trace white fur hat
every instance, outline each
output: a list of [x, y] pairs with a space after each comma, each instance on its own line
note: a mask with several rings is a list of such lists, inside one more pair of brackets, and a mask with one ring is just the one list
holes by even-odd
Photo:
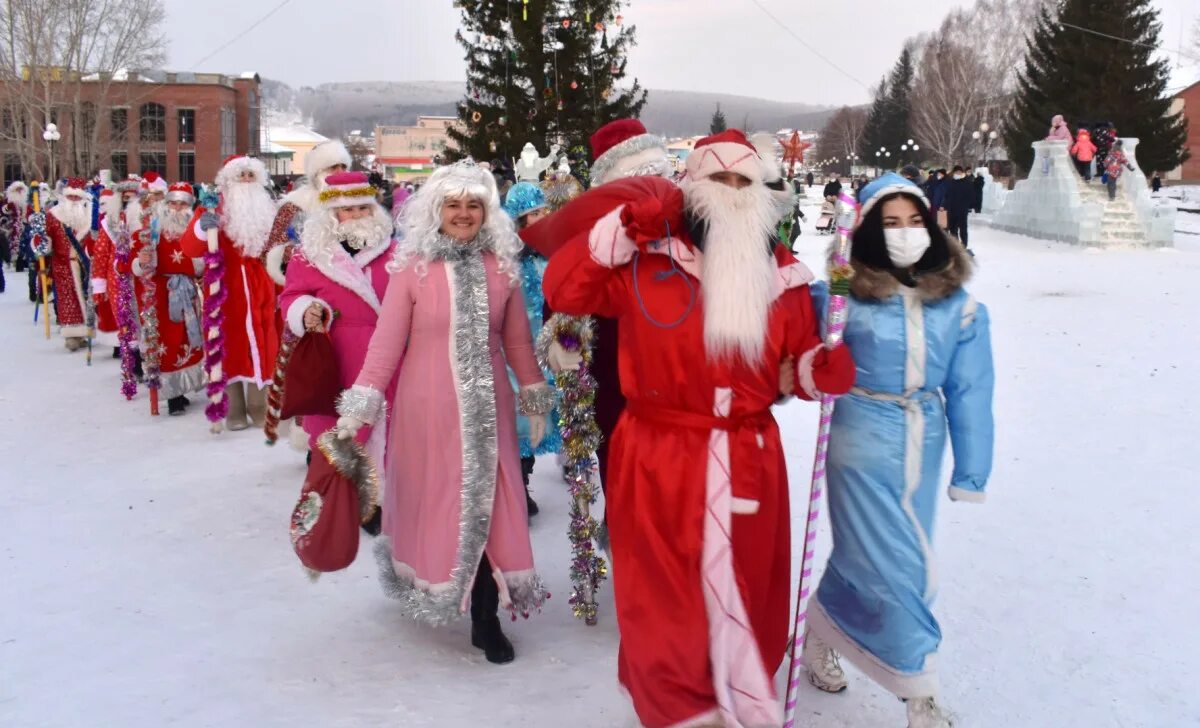
[[310, 184], [317, 185], [316, 177], [319, 173], [339, 164], [344, 165], [349, 169], [352, 163], [351, 155], [341, 141], [331, 140], [316, 145], [306, 153], [304, 161], [304, 173]]
[[237, 181], [238, 176], [244, 171], [248, 170], [254, 173], [258, 184], [267, 185], [269, 176], [263, 162], [259, 159], [242, 155], [235, 155], [228, 158], [216, 176], [215, 181], [218, 187], [225, 187]]

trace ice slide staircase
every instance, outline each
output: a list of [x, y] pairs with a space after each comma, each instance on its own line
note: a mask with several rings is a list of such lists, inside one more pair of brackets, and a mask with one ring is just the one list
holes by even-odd
[[[997, 185], [989, 181], [985, 191], [984, 213], [991, 213], [991, 227], [1038, 238], [1056, 240], [1093, 247], [1159, 247], [1173, 245], [1176, 210], [1173, 206], [1158, 203], [1151, 195], [1143, 173], [1138, 169], [1122, 174], [1115, 200], [1108, 200], [1106, 188], [1098, 179], [1086, 184], [1077, 172], [1068, 152], [1068, 142], [1033, 142], [1035, 157], [1030, 177], [1017, 183], [1012, 191], [1005, 192], [989, 188]], [[1137, 138], [1124, 138], [1124, 151], [1136, 169]]]

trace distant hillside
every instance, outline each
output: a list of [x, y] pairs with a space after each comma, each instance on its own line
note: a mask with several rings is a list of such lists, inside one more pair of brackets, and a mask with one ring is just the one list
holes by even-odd
[[[457, 103], [466, 91], [462, 82], [342, 82], [295, 89], [282, 82], [264, 79], [262, 87], [268, 123], [285, 123], [292, 120], [311, 119], [319, 132], [331, 137], [341, 136], [353, 130], [369, 131], [377, 124], [413, 124], [419, 115], [455, 115]], [[819, 129], [836, 109], [806, 104], [779, 102], [736, 95], [651, 89], [641, 118], [649, 129], [665, 136], [683, 136], [707, 133], [712, 114], [719, 103], [730, 127], [748, 126], [754, 130], [775, 130], [783, 128]]]

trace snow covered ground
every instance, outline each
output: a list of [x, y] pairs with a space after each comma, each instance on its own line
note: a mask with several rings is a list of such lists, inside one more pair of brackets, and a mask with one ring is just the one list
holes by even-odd
[[[201, 413], [151, 420], [144, 395], [127, 404], [118, 395], [118, 362], [99, 355], [90, 369], [32, 325], [30, 308], [13, 281], [0, 300], [0, 427], [4, 442], [0, 518], [0, 727], [17, 728], [116, 726], [566, 726], [590, 728], [631, 725], [632, 712], [615, 684], [616, 633], [609, 588], [603, 589], [600, 626], [589, 628], [570, 617], [565, 493], [550, 462], [540, 462], [533, 489], [544, 511], [534, 521], [535, 554], [554, 596], [543, 613], [508, 628], [519, 656], [511, 666], [491, 666], [469, 644], [467, 622], [439, 631], [404, 623], [377, 586], [367, 544], [351, 569], [309, 584], [290, 549], [286, 525], [304, 473], [302, 456], [282, 445], [267, 449], [256, 431], [210, 436]], [[1200, 362], [1200, 236], [1180, 235], [1175, 251], [1087, 251], [978, 228], [971, 239], [981, 267], [972, 291], [991, 308], [998, 375], [996, 468], [987, 505], [943, 502], [936, 539], [943, 585], [936, 611], [943, 623], [943, 697], [966, 728], [1165, 728], [1200, 724], [1200, 587], [1198, 583], [1200, 504], [1191, 459], [1200, 400], [1194, 377]], [[804, 687], [799, 725], [823, 728], [904, 725], [900, 703], [852, 670], [850, 690], [835, 697]], [[805, 498], [815, 434], [815, 405], [795, 403], [779, 408], [797, 504]], [[799, 250], [817, 268], [827, 239], [814, 235], [816, 193]]]

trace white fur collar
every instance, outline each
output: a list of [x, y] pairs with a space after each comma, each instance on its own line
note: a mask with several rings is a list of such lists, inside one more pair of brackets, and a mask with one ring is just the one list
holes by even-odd
[[[389, 239], [373, 247], [365, 248], [352, 258], [339, 244], [333, 248], [331, 254], [309, 258], [301, 248], [297, 254], [329, 279], [357, 295], [377, 313], [381, 312], [381, 303], [375, 291], [371, 275], [366, 270], [370, 263], [385, 253], [393, 250], [396, 241]], [[351, 268], [357, 269], [352, 273]]]

